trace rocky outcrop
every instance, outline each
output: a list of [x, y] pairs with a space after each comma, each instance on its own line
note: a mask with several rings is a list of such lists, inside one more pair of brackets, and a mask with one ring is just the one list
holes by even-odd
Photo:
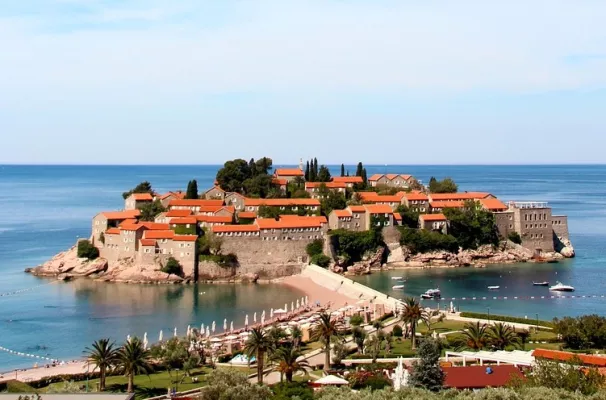
[[569, 239], [567, 238], [559, 237], [554, 235], [554, 247], [556, 252], [560, 254], [565, 258], [571, 258], [575, 257], [575, 251]]
[[91, 261], [86, 258], [79, 258], [77, 255], [77, 250], [75, 246], [68, 250], [58, 254], [45, 263], [33, 268], [26, 269], [26, 271], [36, 276], [42, 276], [57, 277], [61, 275], [64, 280], [73, 277], [87, 277], [101, 274], [108, 270], [108, 264], [107, 260], [100, 258]]
[[347, 268], [347, 273], [355, 275], [369, 274], [372, 269], [382, 268], [382, 261], [385, 254], [386, 248], [380, 247], [377, 251], [365, 255], [362, 261], [355, 263], [351, 266]]

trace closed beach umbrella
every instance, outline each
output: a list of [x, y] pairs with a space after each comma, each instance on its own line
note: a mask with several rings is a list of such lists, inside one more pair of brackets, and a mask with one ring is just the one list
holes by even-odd
[[273, 308], [271, 308], [270, 311], [270, 319], [273, 319]]
[[452, 301], [450, 303], [450, 312], [454, 312], [454, 305]]
[[127, 340], [126, 338], [127, 342], [129, 342], [131, 341], [131, 336], [129, 335], [127, 335]]
[[212, 323], [212, 328], [211, 326], [212, 333], [214, 333], [216, 328], [216, 325], [214, 320]]
[[308, 304], [308, 296], [305, 296], [305, 304]]
[[230, 332], [233, 332], [233, 321], [231, 321], [230, 324]]
[[306, 304], [306, 300], [305, 297], [302, 297], [301, 300], [301, 305], [305, 305]]
[[227, 319], [224, 319], [223, 330], [226, 331], [227, 331]]
[[187, 329], [186, 333], [187, 331], [186, 336], [189, 337], [190, 337], [191, 333], [191, 327], [192, 326], [188, 325]]
[[209, 337], [210, 337], [211, 331], [210, 333], [210, 329], [207, 325], [206, 330], [206, 336]]
[[264, 309], [261, 315], [261, 318], [264, 320], [266, 318], [266, 314]]
[[284, 308], [285, 312], [288, 312], [288, 305], [289, 304], [285, 303], [285, 307]]
[[263, 314], [261, 317], [261, 325], [264, 326], [265, 324], [265, 317]]
[[253, 321], [256, 325], [257, 319], [257, 315], [256, 311], [253, 315]]
[[205, 328], [203, 322], [201, 325], [200, 331], [202, 335], [205, 333]]
[[163, 338], [163, 332], [164, 331], [160, 330], [159, 337], [158, 341], [161, 342], [162, 342]]
[[245, 317], [245, 327], [248, 327], [249, 320], [248, 313]]
[[300, 304], [298, 299], [297, 298], [296, 304], [296, 308], [299, 309], [300, 308]]
[[294, 302], [291, 302], [291, 312], [293, 312], [295, 308], [294, 307]]
[[177, 329], [175, 326], [174, 331], [174, 337], [177, 337]]
[[143, 343], [144, 349], [147, 349], [148, 345], [147, 331], [146, 333], [145, 331], [143, 339]]

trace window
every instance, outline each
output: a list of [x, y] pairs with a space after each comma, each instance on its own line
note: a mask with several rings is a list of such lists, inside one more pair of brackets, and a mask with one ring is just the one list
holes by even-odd
[[144, 253], [150, 253], [150, 249], [148, 248], [147, 247], [144, 251]]

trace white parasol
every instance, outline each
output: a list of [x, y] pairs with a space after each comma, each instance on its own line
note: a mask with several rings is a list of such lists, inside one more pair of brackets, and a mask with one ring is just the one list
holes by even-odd
[[249, 321], [248, 313], [245, 317], [245, 327], [248, 327]]
[[230, 324], [230, 332], [233, 332], [234, 328], [233, 330], [233, 321], [231, 321]]
[[227, 331], [227, 319], [224, 319], [223, 330], [226, 331]]
[[257, 321], [257, 315], [256, 311], [253, 315], [253, 321], [256, 325]]
[[[216, 324], [214, 320], [212, 323], [212, 325], [211, 329], [212, 333], [214, 333], [216, 328]], [[207, 329], [208, 331], [208, 328]]]
[[177, 329], [175, 326], [174, 331], [174, 337], [177, 337]]
[[162, 342], [163, 338], [163, 332], [161, 329], [159, 333], [159, 337], [158, 341], [161, 342]]

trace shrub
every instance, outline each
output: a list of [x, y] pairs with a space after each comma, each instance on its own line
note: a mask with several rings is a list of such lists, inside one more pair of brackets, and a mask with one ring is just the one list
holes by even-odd
[[161, 271], [170, 275], [171, 274], [179, 276], [182, 276], [183, 274], [182, 266], [180, 264], [175, 258], [171, 257], [167, 260], [167, 261], [165, 265], [161, 268]]
[[99, 257], [99, 250], [88, 240], [79, 240], [77, 247], [77, 256], [81, 258], [86, 258], [90, 260], [93, 260]]
[[238, 265], [238, 260], [237, 255], [233, 253], [230, 253], [225, 255], [221, 254], [213, 255], [200, 255], [199, 258], [200, 261], [208, 261], [213, 262], [222, 267], [232, 267]]
[[363, 317], [361, 315], [357, 314], [350, 317], [350, 325], [355, 326], [360, 326], [364, 321]]
[[399, 325], [395, 325], [392, 330], [393, 336], [396, 337], [402, 337], [403, 335], [403, 331], [401, 326]]
[[405, 227], [400, 228], [401, 236], [400, 241], [401, 245], [406, 246], [413, 254], [439, 250], [443, 250], [451, 252], [457, 252], [459, 247], [456, 239], [452, 236], [422, 229], [413, 229]]
[[312, 257], [323, 253], [323, 247], [324, 243], [322, 239], [318, 239], [314, 240], [306, 246], [306, 251], [309, 257]]
[[510, 232], [508, 235], [508, 239], [512, 242], [516, 244], [520, 244], [522, 243], [522, 239], [518, 232]]
[[274, 395], [271, 399], [274, 400], [290, 400], [294, 398], [301, 400], [313, 400], [314, 398], [313, 389], [308, 386], [307, 383], [299, 382], [281, 382], [272, 386], [271, 389]]
[[361, 389], [366, 388], [373, 390], [379, 390], [391, 386], [391, 381], [380, 371], [358, 371], [350, 374], [348, 378], [351, 385], [351, 389], [357, 390]]
[[383, 242], [383, 238], [380, 230], [370, 229], [371, 230], [360, 232], [355, 232], [344, 230], [335, 230], [331, 232], [336, 253], [340, 256], [345, 258], [348, 264], [360, 261], [365, 253], [371, 251], [375, 251]]
[[312, 256], [309, 263], [314, 264], [324, 268], [328, 267], [331, 261], [331, 258], [323, 254], [319, 254]]

